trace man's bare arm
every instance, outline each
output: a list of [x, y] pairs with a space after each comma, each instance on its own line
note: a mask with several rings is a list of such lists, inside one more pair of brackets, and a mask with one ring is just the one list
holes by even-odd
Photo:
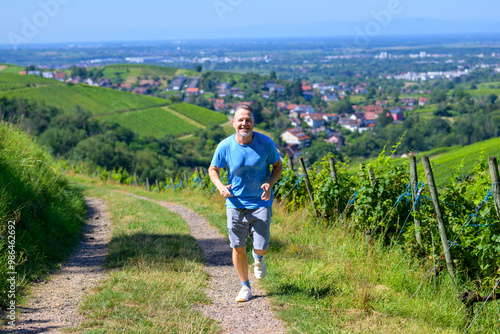
[[264, 191], [261, 197], [261, 199], [268, 201], [271, 197], [271, 192], [272, 186], [276, 183], [280, 176], [283, 170], [283, 165], [281, 159], [279, 159], [276, 163], [272, 165], [272, 170], [270, 178], [269, 178], [268, 182], [264, 183], [261, 187]]
[[221, 196], [224, 198], [232, 197], [233, 196], [230, 192], [229, 189], [230, 189], [232, 185], [227, 185], [227, 186], [223, 184], [220, 178], [220, 172], [221, 168], [216, 167], [211, 164], [208, 170], [210, 179], [219, 191]]

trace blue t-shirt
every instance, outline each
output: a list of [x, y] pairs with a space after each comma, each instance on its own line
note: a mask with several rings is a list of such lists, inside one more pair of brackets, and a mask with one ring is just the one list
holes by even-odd
[[228, 185], [232, 184], [230, 191], [233, 196], [226, 199], [226, 206], [232, 208], [241, 208], [254, 209], [264, 207], [271, 207], [273, 202], [272, 190], [271, 193], [271, 199], [267, 201], [261, 199], [263, 192], [261, 186], [269, 180], [271, 174], [270, 167], [281, 159], [273, 141], [269, 137], [253, 131], [253, 138], [251, 143], [247, 145], [241, 145], [236, 141], [235, 134], [223, 140], [217, 147], [212, 160], [212, 165], [219, 168], [227, 168], [228, 174]]

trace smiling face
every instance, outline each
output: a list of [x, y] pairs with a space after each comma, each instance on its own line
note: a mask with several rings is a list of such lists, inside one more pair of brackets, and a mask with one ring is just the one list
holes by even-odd
[[243, 109], [238, 109], [235, 113], [232, 123], [237, 135], [237, 139], [241, 139], [241, 142], [246, 144], [252, 141], [253, 135], [253, 130], [254, 122], [252, 113], [250, 111]]

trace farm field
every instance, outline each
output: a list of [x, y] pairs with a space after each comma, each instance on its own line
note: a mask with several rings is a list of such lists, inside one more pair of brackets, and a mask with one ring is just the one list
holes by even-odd
[[7, 74], [18, 74], [19, 71], [22, 71], [26, 68], [18, 65], [4, 64], [0, 63], [0, 73]]
[[117, 65], [109, 65], [104, 67], [104, 76], [108, 78], [113, 82], [121, 80], [126, 83], [135, 84], [140, 76], [141, 78], [149, 77], [151, 80], [153, 76], [158, 76], [163, 85], [167, 85], [167, 81], [173, 78], [173, 76], [185, 74], [189, 77], [198, 75], [200, 74], [192, 70], [188, 70], [169, 67], [146, 65], [119, 64]]
[[[89, 111], [94, 115], [100, 115], [109, 114], [120, 111], [145, 108], [169, 104], [168, 100], [157, 98], [132, 94], [105, 88], [95, 87], [84, 85], [76, 85], [72, 86], [62, 84], [54, 80], [45, 79], [34, 77], [15, 76], [21, 78], [17, 83], [11, 80], [2, 81], [3, 75], [0, 75], [0, 87], [10, 88], [10, 90], [0, 91], [1, 96], [13, 98], [24, 98], [30, 100], [34, 100], [63, 109], [67, 111], [73, 111], [77, 105]], [[44, 86], [32, 87], [12, 90], [13, 88], [21, 88], [23, 84], [27, 84], [30, 82], [40, 83], [43, 82]]]
[[498, 96], [500, 95], [500, 82], [491, 82], [487, 83], [478, 84], [476, 89], [467, 90], [467, 91], [471, 96], [476, 97], [486, 97], [491, 94]]
[[206, 126], [214, 125], [215, 124], [219, 125], [227, 122], [228, 120], [226, 116], [218, 113], [214, 111], [204, 108], [198, 106], [185, 103], [177, 103], [169, 106], [169, 108], [174, 110]]
[[101, 120], [114, 123], [117, 123], [141, 135], [147, 136], [148, 135], [159, 138], [168, 134], [176, 136], [191, 133], [196, 131], [200, 128], [188, 122], [161, 108], [158, 107], [139, 111], [114, 114], [99, 117]]

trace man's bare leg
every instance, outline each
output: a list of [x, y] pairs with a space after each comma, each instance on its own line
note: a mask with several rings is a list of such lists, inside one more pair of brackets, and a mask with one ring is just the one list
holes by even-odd
[[233, 260], [233, 264], [236, 270], [239, 277], [240, 281], [244, 282], [248, 281], [248, 261], [246, 255], [246, 247], [241, 247], [239, 248], [233, 248], [232, 258]]

